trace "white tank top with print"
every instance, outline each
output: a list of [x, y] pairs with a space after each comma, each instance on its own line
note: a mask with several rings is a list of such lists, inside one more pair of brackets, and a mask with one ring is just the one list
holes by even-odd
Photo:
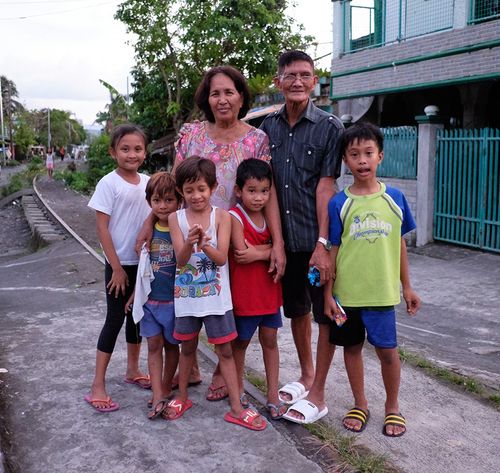
[[[202, 251], [195, 247], [187, 264], [176, 269], [175, 286], [174, 290], [175, 310], [176, 317], [183, 317], [188, 316], [201, 317], [209, 315], [221, 315], [232, 309], [232, 302], [229, 282], [228, 265], [218, 266]], [[213, 246], [217, 246], [217, 234], [215, 221], [216, 207], [212, 207], [209, 227], [206, 232], [211, 237], [210, 242]], [[190, 228], [185, 209], [177, 210], [177, 217], [184, 239], [186, 239]]]

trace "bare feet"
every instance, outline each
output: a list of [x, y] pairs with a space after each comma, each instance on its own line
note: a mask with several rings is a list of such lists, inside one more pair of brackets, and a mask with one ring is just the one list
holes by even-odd
[[224, 384], [217, 386], [213, 383], [208, 387], [207, 391], [206, 398], [209, 401], [219, 401], [228, 397], [229, 395], [228, 390], [226, 385]]
[[355, 407], [347, 412], [343, 419], [343, 424], [344, 428], [350, 431], [358, 433], [362, 432], [366, 426], [370, 416], [370, 413], [367, 407], [363, 408]]

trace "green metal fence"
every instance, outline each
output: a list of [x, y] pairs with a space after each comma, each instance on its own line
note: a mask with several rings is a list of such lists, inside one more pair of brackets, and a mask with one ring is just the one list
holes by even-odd
[[488, 129], [479, 130], [441, 130], [438, 134], [436, 161], [436, 186], [434, 224], [434, 239], [493, 251], [500, 252], [500, 207], [499, 203], [500, 193], [499, 189], [500, 183], [500, 130]]
[[470, 5], [469, 19], [469, 23], [476, 23], [493, 20], [499, 18], [500, 18], [500, 0], [471, 0]]
[[382, 128], [384, 136], [384, 158], [377, 171], [377, 175], [381, 177], [386, 177], [408, 179], [416, 179], [417, 175], [417, 148], [418, 136], [417, 127], [404, 126], [400, 127]]

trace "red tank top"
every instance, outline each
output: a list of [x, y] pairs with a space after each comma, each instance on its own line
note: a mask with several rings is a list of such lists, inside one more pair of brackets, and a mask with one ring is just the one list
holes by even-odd
[[[282, 304], [281, 283], [274, 283], [272, 276], [268, 273], [269, 261], [257, 261], [247, 264], [239, 264], [235, 262], [232, 249], [229, 253], [231, 291], [234, 314], [238, 316], [250, 316], [275, 314]], [[261, 228], [256, 227], [241, 206], [238, 204], [230, 210], [231, 215], [237, 218], [243, 225], [244, 236], [247, 242], [252, 245], [261, 245], [271, 243], [271, 237], [270, 232], [266, 224]]]

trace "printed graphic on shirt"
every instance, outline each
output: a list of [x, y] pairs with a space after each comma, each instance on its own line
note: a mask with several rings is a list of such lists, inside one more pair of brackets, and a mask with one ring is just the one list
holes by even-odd
[[182, 267], [177, 268], [175, 282], [175, 289], [174, 298], [197, 298], [211, 296], [220, 294], [222, 288], [220, 278], [220, 268], [203, 253], [201, 252], [193, 254], [188, 264]]
[[392, 224], [379, 217], [379, 212], [367, 211], [353, 216], [353, 221], [349, 228], [349, 235], [352, 240], [364, 239], [371, 244], [376, 242], [380, 238], [385, 238], [389, 236], [392, 231]]
[[175, 268], [175, 263], [174, 252], [172, 243], [165, 239], [156, 237], [151, 241], [150, 252], [150, 256], [152, 268], [154, 273], [163, 273], [170, 274], [171, 271], [162, 271], [166, 268], [170, 269], [173, 265]]

